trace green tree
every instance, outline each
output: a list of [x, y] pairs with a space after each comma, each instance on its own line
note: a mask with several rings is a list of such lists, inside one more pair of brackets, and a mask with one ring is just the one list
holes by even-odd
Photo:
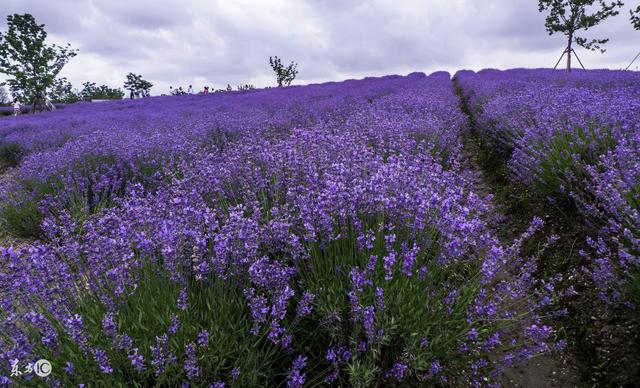
[[55, 45], [47, 45], [45, 42], [47, 35], [43, 24], [38, 24], [31, 14], [15, 14], [7, 16], [8, 26], [8, 31], [0, 34], [0, 72], [6, 74], [10, 77], [7, 82], [13, 95], [23, 101], [33, 105], [33, 111], [40, 110], [44, 104], [47, 90], [52, 86], [57, 76], [69, 60], [77, 55], [77, 50], [71, 49], [69, 44], [63, 47]]
[[630, 11], [631, 15], [631, 21], [635, 29], [640, 30], [640, 5], [634, 10], [632, 10]]
[[73, 88], [72, 84], [68, 81], [66, 77], [62, 77], [55, 80], [49, 91], [49, 95], [52, 102], [57, 103], [63, 103], [68, 104], [77, 102], [81, 100], [81, 96], [79, 92]]
[[276, 78], [278, 86], [281, 87], [284, 85], [289, 86], [296, 77], [298, 73], [297, 67], [297, 63], [291, 62], [286, 68], [282, 63], [279, 57], [275, 56], [269, 58], [269, 62], [271, 67], [276, 74]]
[[106, 85], [102, 85], [97, 88], [96, 93], [93, 97], [93, 99], [121, 99], [124, 97], [124, 93], [121, 89], [117, 88], [111, 88]]
[[96, 83], [92, 82], [85, 82], [81, 91], [80, 90], [80, 95], [83, 101], [90, 101], [95, 98], [96, 97], [94, 97], [97, 92], [98, 87], [97, 89]]
[[153, 86], [151, 82], [144, 80], [141, 75], [137, 75], [133, 73], [130, 73], [126, 76], [126, 80], [124, 84], [124, 88], [130, 91], [131, 99], [136, 94], [141, 91], [146, 91], [150, 90]]
[[571, 55], [575, 52], [573, 49], [573, 44], [580, 46], [593, 51], [598, 50], [605, 52], [602, 46], [610, 39], [588, 39], [577, 35], [580, 30], [587, 30], [599, 24], [606, 19], [619, 13], [618, 9], [624, 5], [621, 1], [616, 1], [608, 2], [604, 0], [539, 0], [539, 12], [548, 11], [549, 13], [546, 18], [545, 25], [547, 31], [551, 36], [555, 33], [563, 33], [567, 39], [567, 45], [564, 54], [567, 54], [567, 71], [571, 71]]
[[83, 84], [83, 88], [80, 93], [83, 100], [88, 101], [95, 100], [118, 99], [123, 99], [124, 93], [121, 89], [117, 89], [111, 88], [106, 85], [102, 85], [98, 86], [93, 82], [86, 82]]
[[143, 79], [143, 80], [140, 81], [139, 86], [139, 90], [149, 92], [153, 85], [152, 83]]
[[0, 105], [5, 105], [9, 103], [10, 101], [9, 95], [4, 87], [0, 86]]

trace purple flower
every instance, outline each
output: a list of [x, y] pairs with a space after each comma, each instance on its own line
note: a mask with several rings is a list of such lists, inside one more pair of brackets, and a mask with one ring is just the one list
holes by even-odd
[[132, 365], [135, 369], [138, 372], [142, 372], [145, 368], [144, 361], [144, 357], [140, 354], [139, 353], [139, 349], [137, 348], [133, 348], [131, 353], [128, 356], [129, 360], [130, 360]]
[[118, 349], [123, 350], [127, 350], [131, 349], [133, 341], [132, 340], [127, 334], [122, 334], [117, 337], [118, 347], [117, 345]]
[[231, 376], [234, 381], [238, 379], [240, 375], [240, 369], [238, 367], [234, 367], [231, 372]]
[[69, 375], [74, 375], [75, 373], [75, 371], [74, 364], [68, 361], [67, 361], [64, 368], [65, 372]]
[[168, 333], [172, 335], [176, 334], [179, 329], [180, 325], [180, 322], [178, 317], [176, 314], [172, 314], [170, 319], [171, 321], [170, 325], [167, 331]]
[[315, 299], [315, 295], [309, 292], [304, 292], [303, 296], [298, 305], [297, 314], [300, 318], [308, 315], [314, 310], [312, 305]]
[[305, 374], [301, 372], [306, 365], [307, 357], [298, 356], [294, 361], [290, 369], [288, 374], [287, 385], [288, 388], [299, 388], [303, 387], [305, 380]]
[[152, 364], [155, 369], [155, 373], [156, 377], [160, 376], [164, 371], [166, 366], [171, 364], [176, 361], [175, 354], [171, 353], [168, 340], [168, 336], [166, 334], [156, 338], [156, 345], [150, 347], [152, 354]]
[[391, 370], [387, 373], [387, 377], [392, 377], [398, 381], [402, 381], [406, 376], [409, 371], [409, 366], [403, 363], [397, 362], [399, 363], [395, 363]]
[[203, 329], [203, 330], [199, 332], [197, 340], [198, 345], [201, 347], [205, 348], [208, 346], [209, 340], [209, 333], [208, 331]]
[[196, 351], [196, 345], [193, 343], [189, 343], [185, 348], [185, 355], [186, 359], [184, 363], [184, 369], [186, 373], [189, 380], [193, 380], [201, 376], [201, 369], [197, 366]]
[[113, 313], [106, 313], [102, 321], [102, 328], [105, 334], [110, 338], [115, 344], [117, 340], [117, 325]]
[[95, 348], [92, 351], [95, 360], [99, 367], [102, 372], [102, 373], [109, 374], [113, 372], [113, 370], [108, 360], [105, 352], [99, 349]]
[[177, 301], [177, 305], [180, 310], [185, 311], [188, 309], [187, 294], [187, 293], [186, 289], [181, 289], [179, 293], [179, 296]]

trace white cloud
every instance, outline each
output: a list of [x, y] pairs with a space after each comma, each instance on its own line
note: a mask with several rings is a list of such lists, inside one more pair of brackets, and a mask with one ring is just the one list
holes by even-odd
[[[52, 40], [61, 43], [69, 42], [81, 51], [62, 72], [77, 86], [87, 80], [119, 87], [129, 71], [142, 74], [156, 85], [154, 93], [166, 92], [169, 86], [192, 84], [198, 88], [205, 84], [217, 87], [247, 83], [263, 86], [273, 83], [267, 57], [278, 54], [285, 61], [294, 60], [299, 63], [299, 83], [421, 71], [520, 67], [551, 67], [563, 50], [562, 36], [548, 36], [544, 28], [544, 16], [538, 13], [537, 2], [530, 0], [340, 0], [184, 0], [179, 2], [172, 0], [2, 0], [4, 13], [32, 13], [39, 22], [46, 24]], [[623, 68], [640, 49], [637, 43], [640, 32], [632, 30], [626, 11], [590, 31], [588, 35], [611, 37], [606, 55], [579, 50], [580, 57], [588, 67]]]

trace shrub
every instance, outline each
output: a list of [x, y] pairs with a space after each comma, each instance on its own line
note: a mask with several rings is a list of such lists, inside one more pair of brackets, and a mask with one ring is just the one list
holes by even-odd
[[24, 154], [24, 149], [20, 144], [16, 143], [6, 143], [1, 145], [0, 146], [0, 169], [14, 167], [18, 166]]

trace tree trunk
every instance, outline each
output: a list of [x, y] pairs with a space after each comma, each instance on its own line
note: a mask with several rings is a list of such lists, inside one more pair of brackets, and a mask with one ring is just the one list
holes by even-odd
[[571, 64], [572, 46], [572, 39], [573, 39], [572, 35], [569, 35], [569, 39], [567, 49], [567, 72], [571, 72]]

